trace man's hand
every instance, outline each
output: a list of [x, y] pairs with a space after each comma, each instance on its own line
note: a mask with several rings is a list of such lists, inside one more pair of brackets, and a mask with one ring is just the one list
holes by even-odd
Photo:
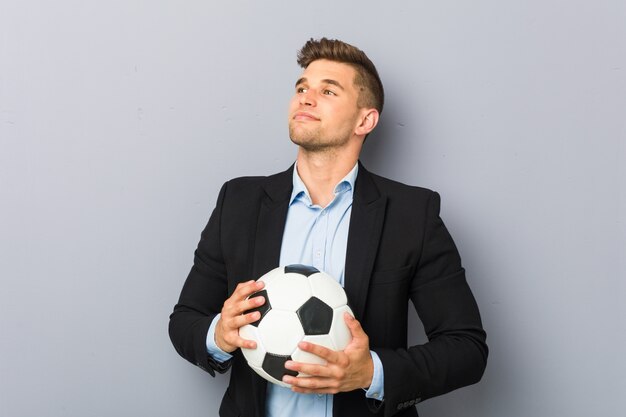
[[225, 352], [230, 353], [234, 351], [238, 348], [245, 348], [252, 349], [256, 348], [256, 342], [244, 339], [239, 336], [239, 328], [260, 319], [261, 313], [257, 311], [242, 315], [243, 312], [260, 306], [265, 303], [265, 298], [261, 296], [245, 299], [250, 295], [261, 290], [264, 286], [264, 282], [251, 281], [238, 284], [233, 293], [225, 302], [221, 311], [221, 316], [215, 328], [215, 342], [217, 346]]
[[317, 365], [291, 361], [287, 361], [285, 365], [287, 369], [310, 375], [300, 377], [284, 376], [282, 381], [292, 385], [292, 391], [300, 393], [332, 394], [349, 391], [360, 388], [368, 388], [371, 384], [374, 367], [369, 348], [369, 339], [358, 321], [349, 314], [345, 313], [344, 318], [353, 338], [343, 351], [334, 351], [316, 344], [301, 341], [298, 346], [303, 350], [319, 356], [327, 361], [327, 365]]

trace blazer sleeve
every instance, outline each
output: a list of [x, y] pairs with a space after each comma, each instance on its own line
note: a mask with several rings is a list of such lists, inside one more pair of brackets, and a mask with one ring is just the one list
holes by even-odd
[[220, 363], [216, 361], [207, 353], [206, 338], [211, 322], [220, 311], [228, 295], [227, 273], [221, 248], [221, 222], [222, 210], [227, 192], [227, 182], [220, 190], [216, 205], [207, 225], [201, 234], [201, 238], [194, 255], [194, 263], [182, 289], [178, 302], [175, 306], [169, 321], [169, 336], [177, 352], [185, 359], [214, 376], [216, 371], [222, 373], [230, 367], [231, 361]]
[[384, 416], [390, 416], [421, 401], [479, 381], [484, 371], [488, 354], [485, 332], [482, 327], [479, 311], [473, 295], [468, 285], [457, 248], [439, 215], [440, 199], [437, 193], [431, 192], [426, 211], [420, 256], [410, 286], [410, 298], [422, 322], [429, 341], [425, 345], [412, 346], [407, 349], [375, 349], [383, 364], [385, 385]]

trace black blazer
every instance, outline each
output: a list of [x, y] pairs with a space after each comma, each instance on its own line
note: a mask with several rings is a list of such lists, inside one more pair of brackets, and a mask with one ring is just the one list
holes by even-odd
[[[345, 271], [345, 288], [349, 302], [370, 340], [370, 348], [377, 352], [383, 364], [385, 399], [383, 403], [366, 399], [363, 389], [334, 395], [333, 416], [352, 417], [379, 415], [416, 416], [415, 403], [479, 381], [484, 371], [488, 352], [477, 306], [466, 280], [457, 249], [439, 216], [439, 195], [433, 191], [401, 184], [370, 173], [360, 166], [355, 188], [348, 238]], [[170, 319], [169, 330], [171, 340], [180, 355], [214, 376], [216, 371], [223, 372], [232, 366], [229, 385], [220, 407], [220, 416], [265, 416], [266, 382], [249, 368], [239, 349], [235, 351], [233, 359], [225, 364], [216, 363], [206, 352], [206, 337], [210, 323], [239, 282], [257, 278], [278, 265], [282, 239], [292, 184], [293, 166], [286, 171], [269, 177], [248, 177], [231, 180], [222, 187], [216, 205], [195, 252], [194, 263]], [[407, 317], [409, 300], [414, 304], [430, 342], [423, 345], [407, 347]]]

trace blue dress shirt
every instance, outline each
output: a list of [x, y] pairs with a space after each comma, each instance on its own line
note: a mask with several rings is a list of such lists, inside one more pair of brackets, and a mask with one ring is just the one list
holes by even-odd
[[[307, 189], [297, 172], [297, 165], [293, 171], [293, 189], [284, 230], [279, 265], [300, 264], [311, 265], [331, 275], [343, 286], [348, 233], [353, 197], [354, 186], [358, 172], [358, 163], [334, 188], [334, 199], [325, 207], [313, 204]], [[305, 417], [332, 417], [333, 396], [321, 394], [297, 394], [288, 389], [274, 384], [267, 385], [266, 417], [300, 416]], [[382, 401], [384, 397], [384, 384], [382, 364], [377, 354], [371, 350], [374, 367], [374, 374], [372, 383], [366, 393], [367, 397]], [[221, 362], [228, 360], [232, 356], [217, 347], [214, 340], [215, 325], [219, 319], [219, 314], [212, 322], [207, 337], [207, 351], [214, 359]]]

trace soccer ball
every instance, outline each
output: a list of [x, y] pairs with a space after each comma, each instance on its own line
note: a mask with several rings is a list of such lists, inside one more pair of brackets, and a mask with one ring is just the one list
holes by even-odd
[[238, 332], [242, 338], [256, 341], [257, 349], [242, 348], [243, 354], [251, 368], [262, 377], [271, 382], [286, 387], [291, 386], [281, 381], [284, 375], [307, 376], [287, 369], [283, 366], [288, 359], [304, 363], [323, 364], [327, 363], [322, 358], [299, 349], [297, 344], [301, 341], [306, 341], [321, 345], [333, 350], [343, 350], [351, 340], [351, 334], [344, 320], [344, 312], [354, 315], [347, 303], [347, 298], [342, 286], [329, 275], [310, 266], [300, 265], [290, 265], [283, 267], [279, 267], [258, 278], [266, 284], [263, 290], [253, 294], [248, 297], [263, 296], [266, 301], [262, 306], [244, 312], [260, 311], [261, 317], [258, 321], [241, 327]]

